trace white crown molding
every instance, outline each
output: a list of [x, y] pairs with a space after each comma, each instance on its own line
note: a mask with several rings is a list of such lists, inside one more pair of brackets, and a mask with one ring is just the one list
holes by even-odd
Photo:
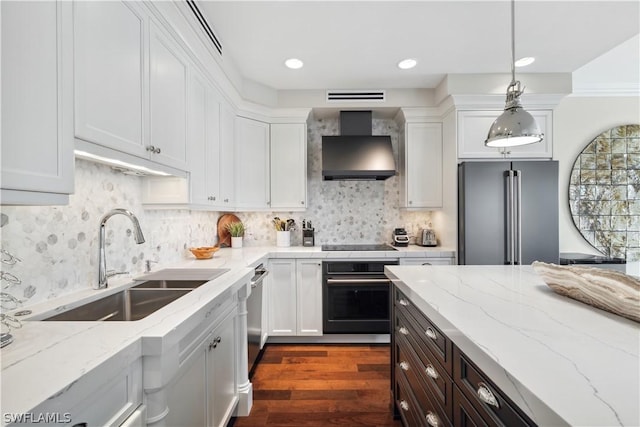
[[632, 83], [620, 84], [616, 83], [587, 85], [575, 87], [571, 96], [578, 97], [640, 97], [640, 82], [638, 83]]
[[[504, 109], [506, 95], [501, 95], [493, 94], [491, 95], [449, 95], [453, 100], [456, 109], [461, 110], [500, 110]], [[525, 93], [522, 98], [522, 104], [527, 109], [554, 109], [567, 94], [527, 94]]]

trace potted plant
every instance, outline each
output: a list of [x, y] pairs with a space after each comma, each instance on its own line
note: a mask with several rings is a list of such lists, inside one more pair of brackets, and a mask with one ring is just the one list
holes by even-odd
[[242, 248], [242, 237], [244, 236], [245, 230], [244, 224], [241, 222], [231, 222], [226, 227], [231, 237], [231, 244], [232, 248]]

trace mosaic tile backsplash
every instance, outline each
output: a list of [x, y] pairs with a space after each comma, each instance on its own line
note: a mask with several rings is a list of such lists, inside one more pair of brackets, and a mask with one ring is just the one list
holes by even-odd
[[640, 125], [628, 125], [612, 128], [602, 133], [589, 143], [577, 158], [572, 169], [569, 188], [569, 202], [574, 223], [585, 239], [594, 247], [605, 255], [624, 258], [628, 261], [636, 261], [640, 259]]
[[[25, 306], [78, 290], [90, 288], [97, 279], [98, 233], [99, 222], [103, 215], [113, 208], [120, 207], [131, 210], [139, 220], [146, 242], [140, 245], [135, 245], [129, 220], [121, 215], [113, 216], [106, 224], [107, 268], [137, 274], [143, 272], [145, 260], [150, 259], [165, 264], [193, 257], [187, 247], [209, 245], [216, 243], [216, 225], [220, 212], [177, 210], [145, 210], [142, 205], [142, 178], [123, 174], [103, 165], [76, 159], [75, 192], [67, 206], [2, 206], [0, 217], [1, 248], [23, 260], [13, 265], [0, 264], [3, 271], [21, 279], [20, 285], [2, 279], [2, 290], [21, 300]], [[241, 212], [236, 214], [247, 225], [244, 246], [275, 245], [276, 234], [271, 221], [274, 216], [294, 219], [299, 227], [304, 219], [311, 220], [316, 231], [315, 245], [327, 243], [369, 243], [390, 242], [393, 228], [404, 226], [411, 235], [430, 221], [430, 212], [406, 212], [398, 209], [399, 188], [397, 176], [384, 181], [321, 181], [321, 136], [339, 134], [338, 118], [312, 121], [308, 128], [308, 209], [304, 212]], [[374, 135], [390, 135], [397, 154], [398, 130], [393, 120], [373, 119]], [[301, 232], [292, 233], [292, 245], [301, 245]]]

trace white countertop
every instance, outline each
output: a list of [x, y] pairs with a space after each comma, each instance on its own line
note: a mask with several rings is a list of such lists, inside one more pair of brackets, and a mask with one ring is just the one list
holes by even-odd
[[537, 424], [543, 426], [564, 424], [586, 426], [640, 426], [640, 324], [559, 295], [554, 293], [529, 266], [387, 266], [387, 272], [402, 291], [475, 363]]
[[[162, 347], [165, 341], [175, 340], [176, 328], [198, 322], [216, 301], [228, 298], [230, 289], [251, 277], [254, 266], [271, 258], [367, 259], [418, 257], [451, 257], [455, 254], [454, 250], [440, 247], [431, 248], [412, 246], [394, 251], [366, 252], [324, 252], [318, 247], [247, 247], [240, 249], [221, 248], [210, 260], [187, 260], [169, 265], [156, 266], [153, 271], [165, 268], [230, 268], [229, 272], [200, 287], [143, 319], [132, 322], [49, 322], [23, 320], [23, 328], [11, 330], [15, 342], [0, 350], [2, 360], [0, 405], [3, 413], [21, 414], [27, 412], [54, 395], [60, 393], [84, 375], [96, 374], [96, 381], [100, 381], [110, 366], [125, 366], [139, 358]], [[36, 305], [28, 307], [34, 311], [31, 317], [38, 317], [45, 313], [55, 313], [86, 302], [97, 299], [130, 286], [132, 278], [119, 277], [110, 279], [109, 289], [103, 290], [87, 289]]]

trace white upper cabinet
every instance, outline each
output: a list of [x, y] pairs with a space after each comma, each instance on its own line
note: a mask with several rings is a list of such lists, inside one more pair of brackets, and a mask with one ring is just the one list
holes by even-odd
[[150, 138], [146, 148], [151, 153], [152, 157], [162, 163], [186, 171], [187, 105], [187, 62], [178, 45], [153, 23], [150, 29]]
[[400, 207], [412, 209], [432, 209], [443, 208], [443, 180], [442, 175], [443, 149], [442, 123], [414, 123], [410, 122], [405, 124], [400, 136], [399, 151], [400, 163], [399, 167], [400, 185]]
[[141, 157], [150, 156], [145, 147], [146, 87], [147, 63], [145, 59], [145, 18], [136, 2], [106, 1], [93, 2], [82, 1], [74, 2], [75, 24], [74, 28], [75, 60], [75, 136], [80, 139]]
[[0, 3], [1, 25], [1, 141], [1, 204], [67, 204], [69, 194], [74, 192], [73, 128], [73, 25], [72, 4], [68, 2], [4, 2]]
[[271, 195], [271, 208], [275, 210], [298, 211], [307, 209], [307, 155], [306, 124], [302, 123], [297, 124], [278, 124], [270, 124], [270, 161]]
[[219, 205], [226, 210], [235, 208], [235, 160], [236, 156], [235, 151], [236, 142], [235, 127], [235, 114], [232, 109], [228, 104], [222, 102], [220, 105], [220, 138], [219, 142], [220, 146], [220, 162], [219, 166], [220, 170], [220, 197], [223, 202]]
[[236, 209], [267, 209], [270, 205], [270, 186], [269, 165], [270, 161], [269, 138], [269, 124], [242, 117], [236, 117], [235, 137], [236, 151], [235, 171], [236, 193]]
[[503, 110], [468, 111], [462, 110], [457, 113], [458, 120], [457, 133], [459, 159], [489, 159], [520, 158], [551, 159], [553, 155], [553, 135], [552, 110], [527, 110], [535, 119], [544, 135], [544, 140], [538, 143], [515, 147], [505, 148], [486, 147], [484, 143], [491, 125]]
[[220, 130], [219, 119], [220, 111], [218, 99], [213, 89], [203, 77], [193, 71], [191, 75], [189, 89], [189, 102], [188, 115], [189, 119], [187, 148], [188, 154], [188, 166], [190, 173], [190, 205], [208, 207], [220, 203], [220, 153], [219, 134]]

